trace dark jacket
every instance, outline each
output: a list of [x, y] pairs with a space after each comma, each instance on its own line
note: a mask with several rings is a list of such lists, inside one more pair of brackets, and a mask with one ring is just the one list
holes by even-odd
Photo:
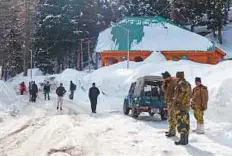
[[49, 93], [50, 91], [50, 84], [45, 84], [44, 87], [43, 91], [46, 93]]
[[97, 99], [100, 93], [99, 89], [96, 87], [91, 87], [89, 90], [89, 99]]
[[63, 96], [66, 92], [65, 88], [60, 86], [56, 89], [56, 93], [59, 97], [63, 97]]
[[32, 84], [31, 91], [32, 94], [38, 93], [38, 88], [36, 84]]
[[76, 85], [74, 83], [70, 83], [70, 91], [75, 91], [76, 89]]

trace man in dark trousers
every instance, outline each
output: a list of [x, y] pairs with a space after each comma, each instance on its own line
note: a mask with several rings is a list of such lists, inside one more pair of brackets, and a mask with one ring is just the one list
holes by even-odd
[[71, 95], [70, 93], [69, 97], [71, 100], [74, 98], [74, 91], [76, 90], [76, 86], [71, 80], [70, 83], [70, 91]]
[[96, 113], [97, 100], [100, 93], [99, 89], [96, 87], [95, 83], [93, 83], [91, 88], [89, 90], [89, 97], [91, 104], [92, 113]]
[[50, 100], [50, 88], [51, 84], [50, 86], [49, 82], [48, 80], [46, 84], [44, 84], [44, 90], [43, 88], [45, 100], [47, 99]]
[[35, 82], [34, 80], [32, 83], [31, 91], [32, 99], [31, 101], [34, 102], [36, 102], [37, 95], [38, 91], [38, 87]]
[[56, 89], [56, 93], [58, 97], [57, 110], [59, 109], [59, 106], [61, 111], [62, 109], [63, 101], [63, 97], [66, 92], [65, 88], [64, 88], [62, 83], [60, 83], [60, 86]]

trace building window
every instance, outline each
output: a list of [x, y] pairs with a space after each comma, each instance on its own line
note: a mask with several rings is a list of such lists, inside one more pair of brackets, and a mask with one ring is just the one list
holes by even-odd
[[139, 55], [138, 57], [135, 57], [134, 61], [137, 62], [142, 62], [143, 61], [143, 57], [142, 59]]
[[182, 55], [181, 58], [181, 60], [188, 60], [188, 56], [184, 55]]
[[172, 60], [174, 61], [178, 61], [180, 59], [176, 56], [172, 56]]

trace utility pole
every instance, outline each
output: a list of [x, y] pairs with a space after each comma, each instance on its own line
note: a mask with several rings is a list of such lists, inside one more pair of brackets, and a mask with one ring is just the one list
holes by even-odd
[[80, 54], [81, 58], [81, 71], [83, 71], [83, 59], [84, 61], [83, 54], [83, 44], [82, 46], [83, 40], [81, 38], [81, 50]]
[[25, 12], [24, 27], [24, 46], [25, 46], [23, 54], [23, 59], [24, 61], [23, 66], [24, 72], [24, 76], [27, 76], [28, 64], [28, 51], [27, 47], [28, 49], [30, 42], [30, 3], [29, 5], [30, 1], [28, 0], [26, 0], [25, 3]]
[[77, 51], [77, 55], [75, 56], [77, 56], [77, 60], [76, 65], [78, 71], [81, 71], [81, 57], [80, 59], [81, 55], [81, 53], [78, 49]]
[[88, 40], [88, 61], [89, 73], [91, 70], [90, 63], [91, 59], [90, 48], [90, 42], [92, 41]]

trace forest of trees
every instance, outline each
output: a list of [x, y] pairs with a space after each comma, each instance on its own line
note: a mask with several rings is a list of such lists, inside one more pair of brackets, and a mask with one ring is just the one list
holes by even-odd
[[[230, 8], [231, 0], [152, 0], [16, 0], [0, 0], [0, 66], [4, 66], [11, 76], [23, 71], [27, 76], [27, 69], [31, 67], [38, 67], [46, 73], [56, 73], [67, 68], [73, 68], [81, 70], [90, 62], [87, 61], [95, 62], [89, 59], [94, 48], [99, 32], [110, 26], [112, 22], [116, 22], [126, 16], [161, 16], [169, 18], [178, 24], [190, 26], [190, 31], [194, 31], [194, 28], [198, 26], [205, 26], [218, 37], [219, 43], [222, 43], [221, 29], [228, 23], [228, 12]], [[33, 63], [29, 62], [32, 54]]]

